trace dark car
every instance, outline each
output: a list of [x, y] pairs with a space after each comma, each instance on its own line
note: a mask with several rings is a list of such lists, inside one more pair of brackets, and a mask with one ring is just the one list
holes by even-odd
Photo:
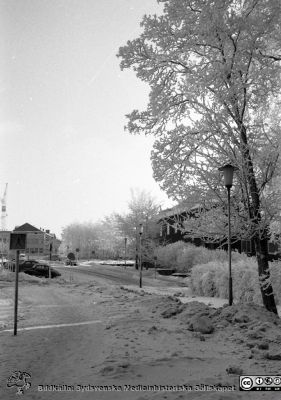
[[67, 259], [65, 263], [65, 265], [73, 266], [77, 266], [77, 262], [74, 260]]
[[176, 272], [176, 269], [170, 268], [157, 268], [157, 270], [158, 274], [167, 276], [170, 275], [171, 275]]
[[39, 264], [39, 262], [35, 260], [27, 260], [20, 262], [19, 267], [19, 272], [25, 272], [25, 271], [30, 269], [34, 266], [38, 264]]
[[51, 255], [51, 261], [61, 261], [61, 257], [59, 255], [53, 254], [55, 255]]
[[[34, 260], [25, 260], [19, 262], [19, 272], [24, 272], [29, 269], [33, 267], [34, 265], [38, 263], [38, 261]], [[15, 272], [15, 265], [16, 265], [15, 261], [11, 261], [11, 260], [4, 263], [4, 267], [5, 269], [9, 269], [10, 271]]]
[[[50, 266], [47, 264], [37, 263], [39, 264], [36, 264], [31, 268], [24, 271], [27, 274], [40, 277], [44, 277], [48, 278], [49, 276], [49, 270]], [[51, 267], [51, 278], [55, 278], [56, 277], [61, 276], [60, 272]]]

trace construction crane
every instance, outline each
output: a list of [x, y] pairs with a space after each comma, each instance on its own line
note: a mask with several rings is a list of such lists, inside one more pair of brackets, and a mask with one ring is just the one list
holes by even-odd
[[6, 220], [7, 214], [6, 210], [7, 192], [8, 183], [6, 183], [6, 184], [3, 196], [1, 199], [1, 205], [2, 203], [1, 212], [1, 230], [6, 230]]

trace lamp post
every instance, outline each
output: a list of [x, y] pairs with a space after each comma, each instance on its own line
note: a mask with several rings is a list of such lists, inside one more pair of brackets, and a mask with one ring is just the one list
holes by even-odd
[[125, 268], [126, 270], [126, 266], [127, 252], [127, 237], [124, 238], [125, 252]]
[[228, 197], [228, 252], [229, 274], [229, 305], [230, 307], [233, 303], [233, 285], [232, 280], [231, 259], [231, 234], [230, 213], [230, 190], [232, 186], [233, 180], [233, 176], [234, 170], [235, 170], [239, 169], [229, 164], [227, 164], [219, 168], [219, 171], [222, 171], [224, 175], [224, 185], [227, 189]]
[[139, 287], [142, 288], [142, 240], [143, 228], [143, 224], [139, 224]]
[[157, 260], [157, 256], [154, 256], [154, 277], [156, 280], [156, 270]]

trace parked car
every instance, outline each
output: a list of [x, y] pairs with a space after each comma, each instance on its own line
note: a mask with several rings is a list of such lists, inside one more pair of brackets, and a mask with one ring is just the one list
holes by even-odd
[[55, 255], [51, 255], [51, 261], [61, 261], [61, 257], [59, 255], [53, 254]]
[[19, 267], [19, 272], [24, 272], [29, 269], [30, 269], [35, 265], [39, 263], [37, 260], [27, 260], [20, 262]]
[[191, 273], [189, 272], [176, 272], [178, 273], [173, 273], [171, 276], [182, 278], [190, 277], [191, 275]]
[[27, 274], [35, 276], [48, 278], [49, 276], [49, 268], [51, 268], [51, 278], [55, 278], [56, 277], [61, 276], [60, 272], [59, 272], [47, 264], [39, 263], [37, 264], [36, 264], [31, 268], [24, 271]]
[[[19, 272], [25, 272], [25, 270], [32, 268], [34, 265], [38, 263], [38, 261], [34, 260], [22, 260], [24, 261], [19, 260]], [[16, 264], [14, 260], [12, 260], [7, 261], [3, 264], [5, 269], [8, 269], [13, 272], [15, 271], [15, 266]]]
[[157, 268], [157, 270], [158, 274], [167, 276], [170, 275], [174, 274], [176, 271], [176, 269], [170, 268]]
[[74, 260], [67, 259], [65, 262], [65, 265], [73, 266], [77, 266], [77, 262]]
[[20, 262], [23, 261], [27, 260], [27, 256], [23, 253], [20, 253], [19, 256], [19, 260]]

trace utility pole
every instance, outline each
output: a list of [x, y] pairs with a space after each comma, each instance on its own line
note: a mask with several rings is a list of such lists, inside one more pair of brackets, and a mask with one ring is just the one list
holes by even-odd
[[139, 227], [139, 287], [142, 288], [142, 240], [143, 228], [143, 224], [140, 224]]
[[51, 243], [50, 242], [49, 251], [49, 279], [51, 279], [51, 268], [52, 252], [52, 248], [53, 244]]
[[125, 268], [126, 270], [126, 266], [127, 254], [127, 237], [124, 238], [125, 252]]
[[26, 234], [21, 234], [11, 233], [10, 236], [10, 250], [16, 250], [16, 254], [15, 273], [15, 290], [14, 311], [14, 336], [17, 335], [17, 330], [18, 310], [18, 284], [19, 262], [19, 257], [20, 251], [25, 250], [26, 248]]

